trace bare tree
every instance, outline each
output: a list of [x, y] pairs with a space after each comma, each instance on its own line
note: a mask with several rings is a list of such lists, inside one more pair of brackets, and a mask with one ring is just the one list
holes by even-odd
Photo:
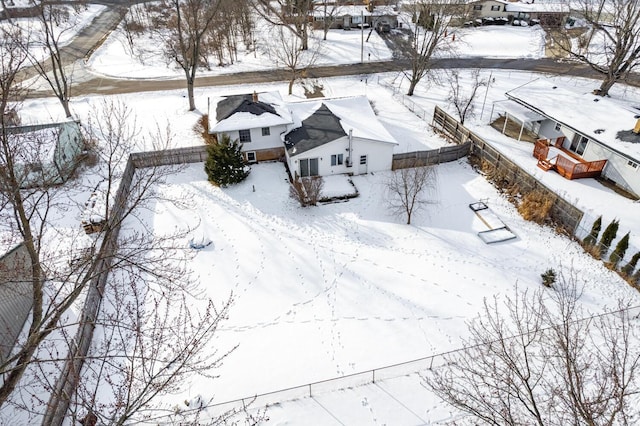
[[425, 205], [432, 202], [427, 198], [437, 187], [437, 173], [435, 167], [431, 166], [418, 166], [416, 161], [410, 161], [403, 165], [405, 167], [391, 173], [386, 183], [387, 192], [389, 192], [388, 203], [391, 210], [394, 214], [402, 215], [406, 215], [407, 220], [407, 224], [411, 224], [412, 215]]
[[[110, 280], [106, 288], [102, 311], [96, 323], [99, 335], [85, 364], [73, 407], [74, 417], [79, 418], [85, 413], [93, 413], [101, 424], [122, 425], [132, 421], [153, 418], [159, 423], [196, 424], [205, 407], [211, 403], [211, 398], [200, 396], [179, 405], [168, 406], [162, 397], [182, 391], [186, 382], [196, 374], [213, 378], [213, 372], [230, 350], [217, 355], [210, 342], [218, 326], [227, 317], [230, 301], [216, 309], [212, 302], [201, 301], [189, 294], [197, 294], [198, 286], [183, 279], [178, 275], [186, 270], [173, 264], [165, 266], [161, 269], [172, 271], [171, 275], [158, 275], [140, 282], [138, 272], [132, 270]], [[155, 245], [162, 250], [165, 264], [171, 258], [180, 258], [181, 247]], [[202, 312], [195, 312], [193, 305], [204, 302], [205, 306]]]
[[553, 22], [546, 26], [547, 32], [552, 38], [555, 47], [567, 53], [570, 57], [587, 65], [602, 76], [602, 82], [599, 88], [594, 93], [601, 96], [606, 96], [613, 85], [619, 81], [624, 81], [627, 77], [640, 63], [640, 3], [634, 0], [579, 0], [571, 3], [571, 8], [586, 24], [586, 33], [581, 35], [577, 40], [571, 40], [569, 32]]
[[292, 94], [294, 84], [298, 77], [304, 73], [306, 69], [314, 65], [319, 55], [320, 49], [319, 43], [313, 43], [310, 48], [303, 50], [299, 38], [291, 35], [281, 27], [274, 27], [271, 31], [271, 40], [267, 47], [267, 54], [277, 66], [283, 66], [288, 70], [290, 75], [288, 89], [288, 95]]
[[514, 298], [507, 298], [503, 308], [497, 299], [486, 301], [482, 315], [469, 325], [470, 337], [464, 341], [465, 349], [445, 356], [443, 365], [432, 370], [425, 379], [433, 391], [445, 401], [480, 423], [507, 425], [535, 424], [546, 425], [588, 424], [593, 425], [627, 424], [639, 414], [632, 400], [638, 391], [638, 370], [640, 359], [637, 343], [639, 325], [630, 313], [628, 304], [621, 304], [618, 311], [598, 316], [587, 316], [578, 303], [581, 296], [574, 274], [566, 278], [561, 273], [561, 280], [551, 289], [539, 289], [532, 293], [519, 291]]
[[313, 206], [317, 205], [322, 193], [322, 189], [324, 184], [324, 180], [321, 176], [305, 177], [301, 178], [296, 175], [295, 179], [291, 182], [290, 191], [290, 196], [294, 199], [299, 202], [302, 207]]
[[452, 70], [447, 73], [447, 79], [449, 86], [449, 91], [447, 99], [455, 109], [458, 115], [461, 124], [464, 124], [466, 118], [474, 117], [475, 113], [475, 106], [474, 101], [479, 88], [489, 85], [489, 80], [481, 78], [480, 69], [475, 69], [471, 71], [471, 81], [468, 87], [461, 82], [459, 70]]
[[[89, 125], [92, 131], [89, 136], [96, 141], [96, 155], [101, 159], [91, 175], [105, 179], [101, 188], [104, 202], [96, 208], [107, 220], [97, 233], [90, 237], [86, 236], [79, 222], [76, 226], [58, 228], [60, 216], [83, 208], [71, 200], [81, 199], [93, 189], [81, 179], [66, 182], [62, 187], [43, 180], [39, 185], [25, 189], [21, 175], [26, 161], [35, 155], [40, 162], [44, 159], [32, 143], [46, 142], [36, 136], [29, 139], [3, 129], [0, 145], [3, 166], [0, 173], [0, 197], [2, 204], [0, 211], [0, 231], [23, 243], [29, 259], [28, 276], [23, 278], [31, 284], [33, 305], [27, 329], [17, 343], [12, 354], [0, 364], [0, 408], [7, 404], [30, 410], [34, 409], [25, 400], [37, 399], [37, 407], [44, 409], [47, 402], [39, 399], [42, 393], [29, 390], [29, 386], [38, 386], [46, 391], [52, 391], [49, 375], [65, 354], [58, 339], [49, 339], [53, 335], [57, 337], [69, 335], [76, 325], [68, 323], [70, 310], [79, 302], [79, 298], [97, 277], [122, 271], [138, 271], [137, 282], [140, 286], [152, 279], [141, 271], [154, 271], [155, 276], [164, 274], [171, 275], [172, 270], [162, 270], [160, 244], [146, 228], [125, 237], [117, 237], [122, 223], [136, 216], [144, 206], [154, 199], [153, 185], [174, 171], [166, 168], [147, 167], [133, 179], [127, 198], [114, 200], [117, 182], [123, 179], [126, 159], [139, 139], [135, 137], [138, 128], [127, 127], [131, 122], [131, 112], [123, 105], [105, 104], [104, 108]], [[153, 139], [159, 145], [169, 142], [168, 137], [155, 135]], [[117, 216], [111, 215], [115, 208], [120, 212]], [[100, 123], [102, 130], [98, 130], [94, 123]], [[162, 248], [169, 244], [164, 238]], [[68, 395], [56, 395], [61, 400]], [[24, 388], [28, 394], [21, 393]]]
[[431, 59], [437, 51], [449, 48], [448, 31], [452, 11], [451, 4], [453, 0], [418, 0], [410, 4], [410, 11], [417, 21], [414, 30], [410, 35], [409, 52], [410, 70], [405, 73], [409, 81], [408, 96], [412, 96], [417, 85], [428, 73], [431, 69]]
[[[38, 2], [34, 5], [38, 13], [37, 19], [41, 29], [22, 39], [23, 47], [32, 65], [37, 72], [49, 85], [55, 96], [59, 100], [67, 118], [72, 116], [69, 104], [71, 96], [71, 90], [72, 84], [70, 75], [62, 48], [61, 41], [63, 36], [74, 29], [76, 23], [71, 19], [68, 5], [53, 4], [46, 2]], [[43, 60], [35, 53], [43, 50], [48, 57]]]
[[272, 25], [285, 28], [300, 40], [300, 47], [303, 51], [308, 49], [308, 40], [310, 31], [309, 16], [313, 9], [313, 0], [256, 0], [254, 4], [255, 9], [260, 16]]
[[197, 70], [201, 64], [203, 41], [210, 29], [218, 13], [220, 4], [224, 0], [170, 0], [169, 4], [172, 9], [172, 15], [168, 24], [169, 36], [165, 38], [165, 46], [167, 53], [180, 67], [184, 72], [186, 78], [189, 107], [190, 112], [195, 110], [194, 86]]
[[316, 11], [322, 11], [322, 20], [323, 40], [327, 40], [327, 35], [332, 26], [337, 20], [337, 14], [339, 9], [338, 3], [334, 1], [330, 2], [330, 0], [323, 0], [322, 5], [315, 8]]

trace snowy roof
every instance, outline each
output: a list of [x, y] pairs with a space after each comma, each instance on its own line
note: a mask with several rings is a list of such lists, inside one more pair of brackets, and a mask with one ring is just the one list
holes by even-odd
[[[267, 127], [278, 125], [291, 124], [292, 120], [290, 112], [285, 108], [282, 100], [278, 92], [262, 92], [264, 93], [234, 95], [225, 97], [219, 101], [216, 107], [216, 123], [210, 129], [211, 132], [221, 132], [245, 129]], [[257, 102], [253, 100], [254, 94], [257, 98]]]
[[558, 3], [545, 3], [541, 2], [537, 3], [516, 2], [514, 3], [507, 3], [506, 8], [507, 12], [548, 13], [569, 13], [569, 8], [568, 4]]
[[[354, 5], [336, 6], [332, 5], [327, 7], [327, 13], [332, 12], [332, 16], [372, 16], [372, 13], [368, 10], [367, 6], [361, 5]], [[320, 5], [314, 9], [313, 14], [316, 16], [324, 15], [324, 7]]]
[[373, 111], [368, 100], [365, 96], [358, 96], [345, 98], [317, 100], [288, 104], [295, 118], [291, 131], [285, 136], [285, 144], [291, 154], [294, 148], [296, 155], [347, 135], [351, 130], [354, 138], [359, 138], [396, 144], [398, 143], [378, 120]]
[[507, 100], [505, 101], [499, 101], [499, 105], [510, 115], [521, 121], [521, 122], [528, 123], [545, 119], [545, 117], [530, 109], [514, 101]]
[[[363, 5], [327, 5], [326, 13], [335, 16], [386, 16], [391, 16], [398, 15], [398, 12], [394, 10], [392, 6], [376, 6], [372, 12], [369, 11], [367, 6]], [[321, 4], [317, 4], [313, 11], [313, 16], [325, 16], [325, 11], [324, 6]]]
[[634, 137], [635, 134], [630, 134], [636, 123], [639, 111], [630, 110], [612, 100], [588, 93], [578, 93], [558, 86], [554, 83], [545, 79], [537, 79], [505, 93], [507, 97], [519, 103], [548, 118], [560, 123], [597, 142], [611, 149], [636, 160], [640, 159], [640, 137]]
[[63, 123], [51, 123], [47, 124], [40, 124], [28, 125], [6, 128], [7, 133], [17, 135], [15, 143], [19, 142], [22, 148], [16, 153], [16, 157], [19, 162], [24, 164], [37, 163], [41, 163], [52, 160], [54, 155], [60, 133], [60, 129]]

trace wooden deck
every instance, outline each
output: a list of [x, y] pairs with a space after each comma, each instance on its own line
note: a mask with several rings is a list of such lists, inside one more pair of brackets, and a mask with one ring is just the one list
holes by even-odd
[[600, 175], [606, 164], [607, 160], [586, 161], [573, 153], [561, 147], [561, 142], [552, 147], [550, 140], [544, 139], [539, 139], [534, 146], [533, 155], [538, 161], [538, 167], [546, 171], [550, 170], [554, 170], [562, 176], [570, 180], [574, 179], [596, 177]]

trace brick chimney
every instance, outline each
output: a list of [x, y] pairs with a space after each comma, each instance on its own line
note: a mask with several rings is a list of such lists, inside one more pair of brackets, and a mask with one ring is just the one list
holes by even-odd
[[258, 101], [258, 95], [256, 91], [254, 91], [252, 97], [252, 101], [255, 103], [259, 102]]

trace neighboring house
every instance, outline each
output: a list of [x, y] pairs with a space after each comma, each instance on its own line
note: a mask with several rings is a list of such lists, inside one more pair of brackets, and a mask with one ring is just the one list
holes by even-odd
[[496, 18], [505, 19], [512, 23], [515, 20], [539, 23], [544, 25], [559, 26], [564, 22], [569, 14], [569, 5], [562, 3], [538, 2], [532, 1], [482, 0], [478, 0], [469, 2], [469, 10], [472, 16], [479, 19]]
[[398, 13], [390, 6], [383, 6], [375, 7], [372, 12], [364, 5], [343, 5], [319, 3], [315, 5], [313, 12], [313, 24], [315, 28], [322, 28], [325, 20], [331, 20], [330, 28], [335, 29], [347, 29], [364, 27], [365, 28], [375, 27], [379, 23], [387, 23], [391, 29], [398, 27]]
[[215, 111], [215, 120], [212, 120], [211, 101], [209, 105], [209, 133], [217, 135], [218, 139], [224, 134], [228, 135], [231, 140], [237, 140], [243, 145], [242, 150], [248, 162], [275, 160], [283, 158], [285, 154], [281, 136], [293, 122], [291, 114], [285, 106], [278, 92], [256, 93], [252, 94], [234, 95], [225, 97], [217, 103]]
[[314, 176], [324, 176], [347, 173], [356, 175], [391, 169], [394, 147], [398, 144], [395, 140], [378, 120], [366, 96], [317, 100], [289, 104], [294, 116], [295, 122], [291, 129], [284, 137], [287, 163], [292, 174], [303, 177]]
[[597, 96], [590, 93], [582, 94], [559, 87], [556, 83], [543, 79], [536, 79], [506, 93], [507, 98], [514, 103], [514, 109], [503, 103], [509, 117], [518, 119], [541, 138], [534, 149], [535, 155], [540, 161], [539, 166], [546, 169], [554, 168], [566, 177], [573, 178], [602, 175], [624, 189], [640, 197], [640, 112], [628, 109], [609, 99]]
[[16, 159], [15, 171], [23, 188], [43, 185], [60, 184], [65, 182], [73, 173], [85, 148], [84, 142], [81, 132], [79, 123], [75, 121], [35, 125], [25, 125], [6, 129], [15, 144], [21, 147]]
[[28, 253], [22, 243], [0, 257], [0, 364], [9, 357], [24, 326], [32, 307], [33, 298], [32, 287], [30, 279], [30, 263]]

